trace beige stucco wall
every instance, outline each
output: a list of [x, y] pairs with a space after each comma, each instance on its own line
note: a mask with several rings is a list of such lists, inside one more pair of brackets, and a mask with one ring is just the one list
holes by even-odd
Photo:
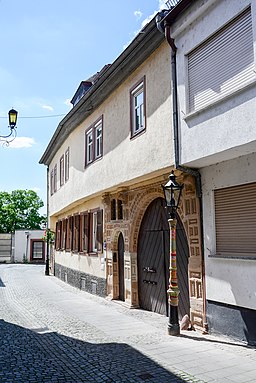
[[[105, 265], [104, 252], [96, 255], [86, 255], [82, 253], [78, 253], [67, 251], [55, 251], [55, 261], [56, 263], [69, 268], [96, 276], [104, 278], [105, 276]], [[56, 217], [51, 217], [50, 222], [51, 230], [55, 230], [55, 224], [58, 219], [60, 220], [70, 216], [70, 215], [92, 210], [96, 208], [103, 208], [102, 201], [103, 200], [99, 197], [93, 198], [86, 202], [80, 203], [77, 202], [77, 204], [71, 208], [62, 212]]]
[[55, 262], [61, 265], [81, 272], [90, 274], [99, 277], [105, 278], [105, 261], [98, 256], [92, 256], [67, 252], [58, 252], [58, 250], [55, 254]]
[[[170, 91], [171, 93], [170, 49], [165, 41], [148, 59], [145, 63], [138, 68], [111, 96], [81, 124], [73, 131], [57, 153], [49, 167], [50, 173], [56, 163], [58, 168], [58, 178], [57, 191], [49, 200], [50, 215], [56, 215], [64, 209], [79, 200], [87, 199], [104, 190], [110, 190], [118, 186], [130, 184], [151, 177], [169, 166], [173, 161], [172, 134], [171, 120], [172, 122]], [[144, 76], [146, 76], [146, 131], [134, 139], [130, 139], [130, 108], [129, 89]], [[97, 120], [103, 114], [103, 157], [84, 169], [84, 152], [85, 132], [91, 124]], [[69, 146], [70, 150], [70, 174], [69, 181], [60, 188], [59, 179], [59, 164], [60, 158]]]

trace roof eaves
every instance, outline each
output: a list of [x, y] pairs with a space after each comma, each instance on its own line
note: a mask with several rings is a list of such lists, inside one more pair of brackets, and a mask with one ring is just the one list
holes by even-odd
[[99, 104], [102, 103], [105, 98], [109, 96], [112, 91], [127, 77], [164, 41], [164, 37], [157, 29], [155, 23], [155, 19], [152, 19], [139, 33], [129, 45], [106, 70], [96, 82], [86, 93], [81, 99], [60, 122], [39, 162], [41, 164], [49, 165], [52, 159], [69, 134], [84, 120], [88, 117]]

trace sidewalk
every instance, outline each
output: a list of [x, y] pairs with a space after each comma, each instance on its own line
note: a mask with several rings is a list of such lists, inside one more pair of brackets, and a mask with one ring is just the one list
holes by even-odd
[[[21, 265], [0, 265], [0, 277], [6, 289], [0, 289], [1, 299], [9, 308], [3, 306], [2, 318], [10, 323], [16, 323], [41, 335], [52, 332], [84, 342], [88, 345], [107, 345], [112, 344], [130, 347], [121, 355], [133, 355], [130, 350], [134, 350], [138, 353], [135, 360], [143, 356], [150, 371], [143, 369], [137, 379], [129, 375], [125, 380], [109, 380], [109, 382], [147, 382], [151, 383], [174, 382], [256, 382], [256, 349], [224, 339], [202, 334], [197, 331], [183, 331], [180, 337], [172, 337], [167, 334], [167, 318], [157, 314], [135, 309], [129, 309], [120, 303], [94, 296], [78, 290], [51, 276], [45, 278], [43, 266]], [[95, 381], [108, 382], [104, 380], [73, 380], [74, 382]], [[163, 371], [173, 374], [168, 380]], [[129, 369], [131, 369], [130, 361], [125, 360], [124, 365], [129, 362]], [[149, 367], [149, 361], [154, 363]], [[162, 368], [161, 373], [157, 366]], [[160, 374], [158, 379], [156, 373]], [[116, 368], [121, 368], [118, 364]]]

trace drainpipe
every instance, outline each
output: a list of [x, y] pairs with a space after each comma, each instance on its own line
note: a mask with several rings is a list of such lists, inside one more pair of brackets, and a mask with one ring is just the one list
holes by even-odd
[[172, 95], [173, 117], [173, 123], [174, 155], [174, 163], [176, 169], [191, 175], [195, 177], [196, 189], [196, 194], [199, 199], [200, 211], [200, 225], [202, 242], [201, 246], [202, 258], [202, 268], [203, 300], [203, 319], [204, 333], [208, 333], [208, 325], [206, 315], [206, 304], [205, 281], [205, 264], [204, 260], [203, 229], [202, 202], [202, 195], [201, 176], [200, 172], [196, 169], [189, 168], [180, 164], [180, 156], [179, 133], [178, 101], [177, 82], [176, 54], [177, 50], [174, 40], [171, 36], [170, 29], [170, 25], [166, 22], [162, 23], [161, 20], [166, 15], [166, 11], [163, 11], [157, 15], [156, 20], [157, 27], [160, 32], [164, 33], [167, 41], [171, 48], [171, 61], [172, 83]]

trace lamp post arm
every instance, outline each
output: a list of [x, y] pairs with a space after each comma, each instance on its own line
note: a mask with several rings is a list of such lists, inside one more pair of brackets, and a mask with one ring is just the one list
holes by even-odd
[[[16, 138], [17, 134], [17, 132], [15, 128], [11, 128], [11, 131], [9, 135], [1, 136], [0, 134], [0, 142], [3, 142], [3, 146], [4, 145], [8, 146], [9, 144], [10, 143]], [[8, 138], [9, 138], [11, 137], [11, 138], [9, 141]]]

